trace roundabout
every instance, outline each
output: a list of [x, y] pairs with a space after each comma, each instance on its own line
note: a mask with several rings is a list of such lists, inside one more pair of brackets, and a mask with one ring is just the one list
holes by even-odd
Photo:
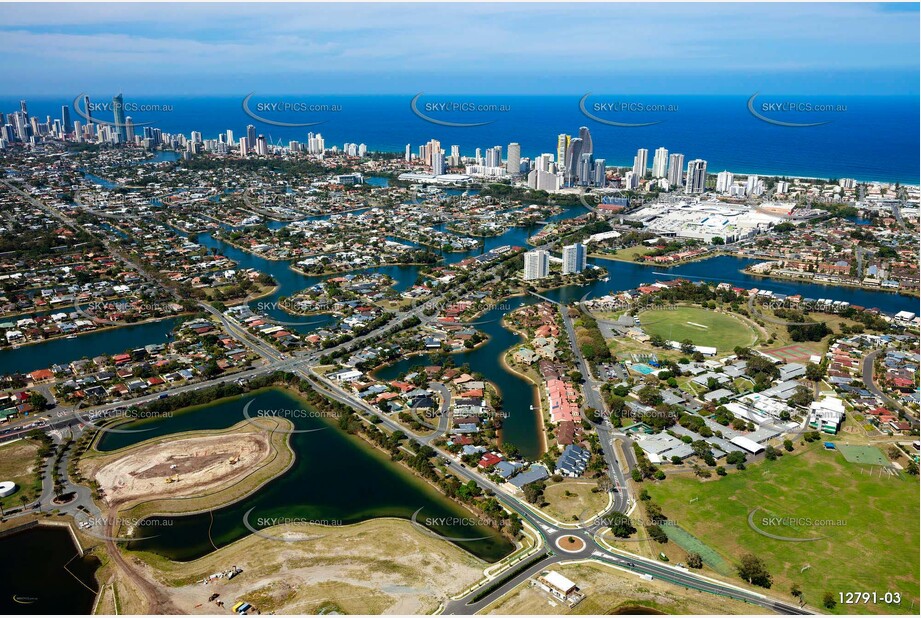
[[586, 542], [577, 536], [569, 535], [562, 535], [556, 539], [554, 543], [557, 548], [561, 551], [572, 554], [577, 554], [583, 552], [586, 547]]

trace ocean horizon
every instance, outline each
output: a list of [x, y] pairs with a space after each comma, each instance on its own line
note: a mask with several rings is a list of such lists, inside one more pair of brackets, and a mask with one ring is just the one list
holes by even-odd
[[[505, 156], [509, 142], [520, 143], [522, 156], [532, 157], [555, 152], [558, 133], [576, 136], [583, 125], [592, 132], [595, 158], [604, 158], [607, 166], [630, 167], [637, 148], [648, 148], [650, 167], [656, 147], [684, 154], [685, 160], [706, 159], [709, 174], [729, 169], [732, 173], [827, 179], [841, 178], [918, 185], [921, 162], [917, 148], [919, 96], [791, 96], [759, 94], [749, 110], [751, 95], [692, 95], [447, 95], [423, 94], [410, 106], [417, 94], [376, 96], [354, 95], [279, 95], [253, 94], [247, 105], [253, 117], [243, 110], [244, 96], [133, 96], [125, 92], [127, 113], [138, 127], [145, 123], [170, 133], [201, 132], [204, 139], [214, 139], [229, 128], [239, 140], [249, 123], [273, 143], [306, 142], [308, 132], [322, 133], [328, 147], [364, 142], [370, 151], [403, 153], [407, 142], [415, 153], [429, 139], [438, 139], [448, 155], [452, 145], [459, 145], [461, 154], [473, 156], [475, 149], [501, 145]], [[30, 116], [60, 118], [62, 104], [70, 106], [71, 121], [83, 119], [74, 108], [75, 95], [27, 98]], [[0, 112], [6, 113], [19, 109], [19, 98], [0, 97]], [[94, 105], [110, 103], [112, 95], [89, 94]], [[111, 122], [112, 112], [104, 108], [93, 115]], [[279, 126], [271, 122], [315, 124], [299, 127]], [[447, 126], [422, 119], [423, 115], [437, 122], [478, 126]], [[643, 124], [647, 126], [613, 126], [607, 122]], [[782, 126], [771, 122], [798, 124], [819, 124], [815, 126]]]

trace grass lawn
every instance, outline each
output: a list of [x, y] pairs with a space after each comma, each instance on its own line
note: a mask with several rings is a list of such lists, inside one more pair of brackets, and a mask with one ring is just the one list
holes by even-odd
[[695, 345], [716, 347], [721, 354], [730, 351], [737, 346], [751, 346], [757, 341], [757, 335], [753, 329], [734, 316], [697, 307], [678, 307], [672, 310], [651, 310], [641, 313], [639, 317], [643, 328], [650, 335], [658, 334], [667, 340], [680, 341], [690, 339]]
[[17, 491], [10, 496], [0, 499], [0, 505], [5, 509], [22, 507], [21, 497], [25, 496], [30, 502], [36, 498], [41, 488], [39, 475], [35, 469], [36, 454], [39, 448], [37, 443], [30, 440], [18, 440], [0, 448], [0, 481], [12, 481], [18, 485]]
[[638, 245], [624, 249], [617, 250], [615, 254], [607, 253], [592, 253], [591, 256], [600, 259], [605, 259], [621, 261], [634, 262], [637, 256], [643, 256], [649, 254], [653, 249], [643, 245]]
[[598, 513], [608, 505], [608, 495], [603, 492], [591, 492], [598, 485], [593, 481], [565, 478], [562, 482], [556, 483], [549, 481], [544, 492], [544, 498], [548, 504], [540, 509], [560, 522], [571, 522], [576, 521], [576, 517], [585, 520]]
[[[772, 462], [763, 462], [718, 480], [703, 482], [691, 477], [673, 477], [664, 483], [647, 487], [649, 492], [668, 517], [735, 564], [743, 553], [752, 552], [763, 559], [774, 579], [771, 592], [781, 598], [788, 597], [792, 583], [802, 588], [806, 602], [815, 607], [820, 606], [825, 592], [831, 592], [836, 599], [841, 591], [901, 592], [902, 602], [899, 606], [878, 605], [836, 606], [835, 613], [911, 613], [911, 602], [917, 609], [919, 546], [917, 515], [920, 507], [917, 478], [878, 477], [878, 467], [847, 463], [838, 451], [826, 451], [818, 442]], [[799, 539], [825, 537], [815, 541], [793, 542], [769, 538], [753, 530], [747, 522], [750, 511], [759, 508], [752, 521], [760, 530], [784, 537]], [[798, 521], [770, 521], [774, 518], [809, 518]]]

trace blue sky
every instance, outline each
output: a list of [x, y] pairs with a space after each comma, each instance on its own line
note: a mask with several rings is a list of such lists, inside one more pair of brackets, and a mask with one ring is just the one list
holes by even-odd
[[0, 96], [54, 95], [87, 91], [124, 91], [136, 94], [236, 94], [252, 91], [282, 93], [552, 93], [615, 92], [641, 94], [734, 94], [767, 91], [794, 94], [919, 94], [919, 13], [917, 4], [563, 4], [464, 3], [460, 4], [33, 4], [3, 4], [0, 26], [0, 66], [4, 67]]

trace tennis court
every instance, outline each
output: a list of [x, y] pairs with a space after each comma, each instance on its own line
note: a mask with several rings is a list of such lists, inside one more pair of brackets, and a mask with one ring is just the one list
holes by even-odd
[[786, 362], [799, 362], [803, 363], [808, 362], [810, 357], [814, 354], [810, 349], [805, 346], [797, 344], [777, 348], [764, 350], [766, 353], [776, 357]]
[[845, 458], [849, 463], [853, 463], [886, 466], [890, 463], [880, 449], [872, 446], [855, 446], [843, 445], [837, 444], [837, 449]]

